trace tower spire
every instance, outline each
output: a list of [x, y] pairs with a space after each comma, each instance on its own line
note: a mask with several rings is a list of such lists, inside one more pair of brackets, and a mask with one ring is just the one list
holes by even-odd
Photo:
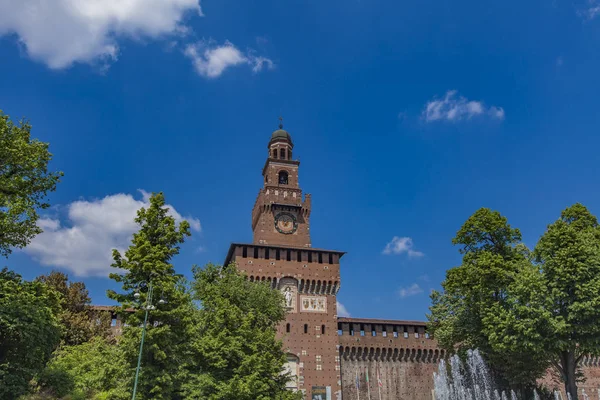
[[283, 129], [283, 117], [281, 116], [279, 116], [279, 129]]

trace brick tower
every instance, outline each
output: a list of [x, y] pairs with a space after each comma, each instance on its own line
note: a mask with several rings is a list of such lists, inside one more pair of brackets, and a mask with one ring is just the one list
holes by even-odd
[[335, 400], [341, 397], [341, 378], [338, 346], [336, 296], [340, 286], [340, 260], [344, 252], [311, 248], [309, 221], [311, 208], [311, 199], [309, 193], [303, 196], [298, 177], [300, 162], [292, 158], [293, 144], [290, 134], [280, 124], [279, 129], [272, 133], [268, 146], [268, 156], [262, 171], [263, 185], [258, 194], [252, 213], [253, 244], [232, 243], [224, 263], [234, 262], [252, 281], [267, 281], [275, 289], [283, 292], [288, 312], [286, 320], [278, 329], [288, 355], [287, 367], [294, 378], [289, 383], [289, 387], [305, 392], [305, 399]]

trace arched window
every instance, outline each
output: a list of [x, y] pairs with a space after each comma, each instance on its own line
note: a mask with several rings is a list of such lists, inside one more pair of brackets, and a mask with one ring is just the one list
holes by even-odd
[[287, 323], [286, 326], [286, 332], [289, 333], [290, 333], [291, 326], [290, 323]]
[[288, 173], [285, 171], [280, 171], [279, 174], [279, 184], [287, 185], [288, 183]]
[[307, 334], [308, 332], [308, 324], [304, 324], [304, 333]]
[[280, 158], [282, 159], [286, 159], [286, 151], [285, 149], [281, 149], [280, 152]]
[[275, 158], [276, 160], [277, 156], [277, 149], [273, 149], [272, 152], [272, 158]]

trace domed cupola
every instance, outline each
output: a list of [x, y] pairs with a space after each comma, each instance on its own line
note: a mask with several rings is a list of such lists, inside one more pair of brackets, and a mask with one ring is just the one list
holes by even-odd
[[269, 157], [273, 159], [292, 160], [292, 156], [293, 142], [291, 136], [287, 131], [283, 129], [282, 118], [280, 117], [279, 129], [274, 131], [271, 136], [268, 146], [269, 152]]

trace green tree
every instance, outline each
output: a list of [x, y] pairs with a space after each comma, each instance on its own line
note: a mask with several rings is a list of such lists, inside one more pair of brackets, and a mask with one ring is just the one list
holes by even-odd
[[521, 242], [521, 235], [518, 229], [512, 228], [500, 213], [483, 207], [475, 212], [463, 225], [453, 240], [453, 244], [461, 246], [460, 252], [463, 256], [461, 265], [448, 270], [446, 278], [442, 284], [443, 292], [434, 291], [431, 296], [432, 300], [431, 312], [428, 316], [430, 329], [442, 347], [449, 351], [463, 352], [470, 348], [478, 348], [485, 357], [499, 385], [521, 391], [534, 387], [536, 379], [542, 375], [546, 367], [545, 357], [533, 350], [522, 345], [518, 350], [507, 346], [499, 346], [497, 338], [497, 317], [500, 312], [510, 307], [513, 301], [508, 290], [522, 271], [531, 271], [532, 267], [529, 252]]
[[[135, 222], [141, 227], [133, 236], [132, 243], [123, 256], [116, 250], [113, 251], [113, 267], [125, 272], [110, 273], [111, 278], [122, 284], [123, 293], [108, 291], [108, 296], [121, 304], [121, 312], [128, 327], [124, 329], [119, 345], [123, 350], [131, 372], [135, 369], [141, 337], [145, 311], [139, 306], [146, 305], [149, 286], [139, 287], [141, 281], [153, 285], [155, 310], [150, 311], [143, 353], [138, 389], [138, 399], [181, 399], [182, 384], [187, 380], [183, 366], [187, 364], [194, 309], [190, 294], [187, 290], [183, 277], [175, 273], [171, 260], [179, 251], [179, 246], [190, 233], [188, 222], [184, 221], [177, 226], [175, 219], [170, 215], [162, 193], [151, 195], [149, 208], [139, 209]], [[136, 302], [134, 295], [139, 289], [140, 299]], [[156, 304], [160, 298], [165, 298], [166, 304]], [[135, 312], [127, 312], [131, 307], [135, 307]]]
[[286, 390], [286, 384], [290, 378], [287, 374], [283, 374], [286, 357], [281, 343], [276, 337], [276, 327], [285, 318], [284, 303], [281, 294], [263, 283], [250, 282], [237, 271], [234, 264], [224, 267], [208, 265], [203, 269], [194, 268], [195, 279], [193, 286], [196, 299], [200, 301], [202, 308], [198, 311], [197, 332], [192, 343], [195, 363], [192, 369], [199, 371], [187, 385], [187, 398], [200, 398], [208, 400], [247, 400], [298, 399], [300, 394]]
[[59, 294], [40, 282], [31, 282], [23, 281], [19, 275], [5, 268], [0, 273], [0, 399], [14, 399], [28, 391], [29, 383], [34, 376], [41, 371], [60, 341], [61, 331], [57, 315], [60, 311]]
[[576, 204], [562, 211], [560, 218], [549, 226], [536, 245], [533, 255], [537, 266], [537, 270], [520, 275], [515, 285], [514, 304], [504, 314], [504, 321], [500, 320], [498, 335], [502, 341], [512, 347], [528, 343], [547, 358], [556, 369], [564, 383], [566, 392], [570, 394], [573, 400], [578, 400], [577, 381], [582, 377], [579, 370], [580, 360], [585, 354], [596, 355], [600, 354], [600, 227], [596, 218], [582, 204]]
[[57, 351], [54, 356], [40, 376], [38, 380], [41, 396], [48, 398], [61, 398], [69, 395], [74, 398], [89, 399], [129, 399], [131, 395], [129, 385], [130, 381], [126, 372], [127, 367], [121, 347], [96, 336], [89, 341], [78, 345], [64, 347]]
[[34, 236], [42, 232], [41, 228], [36, 225], [38, 218], [37, 210], [49, 207], [46, 198], [47, 193], [54, 191], [63, 172], [48, 172], [48, 164], [52, 156], [48, 150], [49, 144], [31, 138], [31, 126], [28, 122], [23, 120], [15, 125], [8, 117], [0, 111], [0, 255], [7, 256], [11, 253], [11, 247], [24, 248]]
[[52, 288], [61, 295], [61, 307], [60, 320], [64, 328], [63, 337], [64, 344], [69, 346], [80, 344], [91, 339], [93, 336], [101, 336], [106, 337], [110, 336], [110, 322], [111, 316], [107, 313], [95, 313], [90, 308], [91, 299], [84, 283], [82, 282], [71, 282], [66, 274], [57, 271], [53, 271], [49, 274], [38, 277], [37, 280], [44, 283]]

